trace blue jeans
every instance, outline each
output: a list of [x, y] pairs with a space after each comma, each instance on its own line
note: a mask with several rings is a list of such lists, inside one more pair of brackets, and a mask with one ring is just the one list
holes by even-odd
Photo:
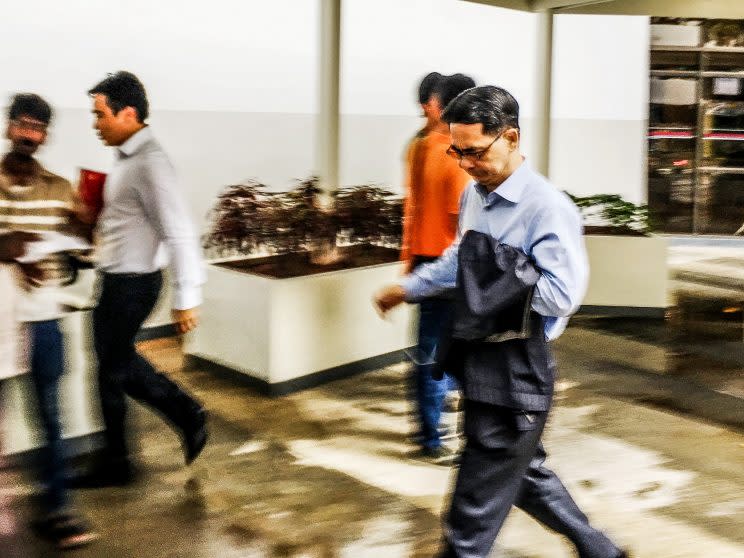
[[41, 461], [40, 466], [42, 481], [45, 485], [44, 507], [47, 512], [52, 513], [59, 511], [67, 505], [65, 485], [65, 461], [59, 413], [59, 382], [64, 370], [63, 338], [57, 320], [28, 322], [31, 344], [31, 377], [36, 393], [40, 417], [46, 439], [46, 445], [41, 451]]
[[433, 298], [422, 301], [419, 306], [420, 314], [418, 331], [417, 364], [415, 372], [415, 388], [420, 429], [421, 443], [425, 448], [432, 449], [441, 446], [439, 426], [444, 399], [449, 389], [454, 389], [455, 385], [454, 380], [447, 375], [441, 380], [435, 380], [432, 376], [433, 363], [436, 349], [444, 328], [448, 321], [451, 310], [451, 301], [444, 299]]

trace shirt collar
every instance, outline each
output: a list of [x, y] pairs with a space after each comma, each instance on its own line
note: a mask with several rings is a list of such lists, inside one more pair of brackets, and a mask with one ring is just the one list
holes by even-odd
[[483, 196], [487, 199], [489, 203], [493, 203], [497, 196], [510, 202], [516, 204], [520, 201], [523, 193], [530, 180], [532, 173], [530, 166], [524, 160], [515, 171], [500, 185], [496, 189], [489, 193], [487, 189], [482, 185], [478, 183], [477, 187]]
[[127, 140], [118, 147], [118, 150], [122, 156], [129, 157], [137, 151], [148, 141], [152, 138], [152, 133], [148, 125], [138, 131], [127, 139]]
[[[30, 177], [35, 182], [41, 179], [46, 180], [57, 177], [55, 175], [46, 169], [33, 157], [31, 166], [32, 174]], [[2, 168], [0, 168], [0, 178], [2, 178], [3, 182], [7, 182], [10, 187], [10, 180]], [[2, 158], [8, 157], [8, 153]]]

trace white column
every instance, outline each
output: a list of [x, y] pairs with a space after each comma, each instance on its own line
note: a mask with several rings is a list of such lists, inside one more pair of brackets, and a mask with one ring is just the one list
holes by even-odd
[[546, 176], [549, 176], [550, 156], [551, 106], [553, 51], [553, 10], [547, 10], [538, 14], [536, 81], [535, 142], [536, 150], [532, 158], [534, 168]]
[[335, 191], [339, 185], [339, 161], [340, 59], [341, 20], [341, 0], [320, 0], [320, 9], [319, 112], [316, 127], [316, 152], [315, 170], [320, 180], [320, 187], [326, 192]]

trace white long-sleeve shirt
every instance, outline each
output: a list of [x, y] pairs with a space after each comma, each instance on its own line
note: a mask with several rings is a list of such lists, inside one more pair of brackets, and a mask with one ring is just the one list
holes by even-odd
[[149, 127], [144, 127], [117, 148], [115, 164], [104, 185], [104, 206], [98, 221], [98, 230], [101, 240], [99, 267], [102, 271], [112, 273], [149, 273], [162, 269], [169, 261], [174, 291], [173, 307], [177, 309], [188, 309], [198, 306], [202, 300], [201, 289], [205, 274], [197, 234], [186, 207], [174, 169], [159, 143], [155, 140]]

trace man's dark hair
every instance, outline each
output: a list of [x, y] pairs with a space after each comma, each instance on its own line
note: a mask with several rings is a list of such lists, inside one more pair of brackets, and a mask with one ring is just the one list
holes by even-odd
[[444, 76], [438, 72], [431, 72], [424, 77], [419, 85], [418, 94], [419, 104], [424, 104], [428, 102], [437, 84]]
[[43, 98], [36, 94], [32, 93], [20, 93], [12, 97], [10, 105], [8, 109], [8, 120], [17, 120], [19, 117], [24, 116], [40, 121], [47, 125], [51, 122], [53, 112], [49, 104]]
[[132, 73], [125, 71], [120, 71], [113, 74], [111, 74], [88, 91], [89, 95], [101, 94], [106, 96], [108, 105], [114, 114], [127, 107], [133, 107], [137, 113], [138, 121], [143, 124], [149, 115], [149, 107], [146, 92], [144, 87], [140, 80]]
[[465, 91], [458, 95], [445, 109], [441, 118], [445, 123], [472, 124], [482, 123], [484, 134], [493, 135], [497, 134], [506, 128], [519, 128], [519, 106], [517, 101], [509, 92], [502, 88], [494, 86], [480, 86]]
[[444, 76], [435, 86], [432, 94], [437, 96], [443, 109], [455, 98], [461, 93], [466, 90], [475, 87], [475, 81], [470, 77], [461, 73], [457, 73], [450, 76]]

